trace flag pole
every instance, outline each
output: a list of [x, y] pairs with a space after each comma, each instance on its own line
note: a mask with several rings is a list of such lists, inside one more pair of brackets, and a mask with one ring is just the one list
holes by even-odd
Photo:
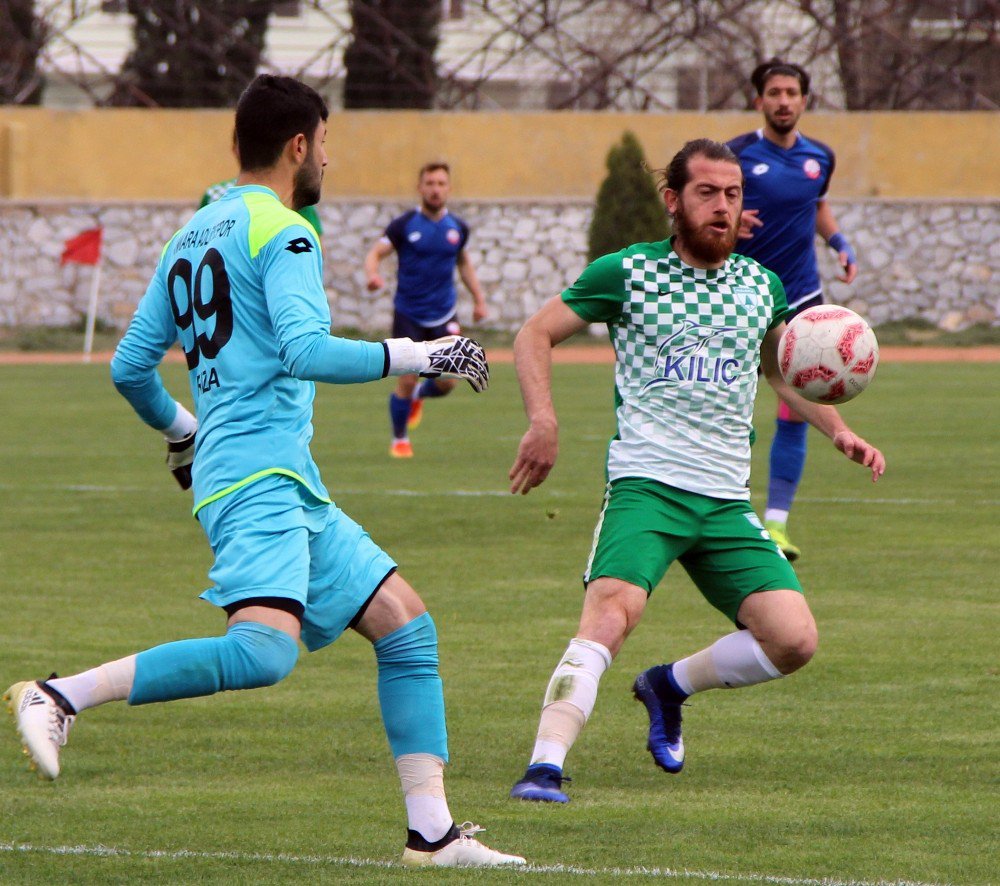
[[87, 363], [91, 362], [97, 308], [102, 264], [102, 259], [99, 257], [97, 262], [93, 266], [93, 271], [91, 277], [91, 286], [88, 304], [85, 328], [85, 334], [83, 350], [83, 362]]

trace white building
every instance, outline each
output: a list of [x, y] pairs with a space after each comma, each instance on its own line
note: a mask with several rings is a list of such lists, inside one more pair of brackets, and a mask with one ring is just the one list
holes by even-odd
[[[790, 0], [716, 0], [717, 15], [705, 16], [704, 5], [665, 0], [442, 0], [442, 24], [436, 60], [442, 82], [438, 100], [441, 107], [494, 109], [601, 108], [624, 110], [746, 108], [750, 95], [745, 79], [758, 59], [780, 56], [804, 65], [812, 73], [814, 102], [820, 109], [845, 107], [830, 37], [831, 14], [816, 13], [830, 4], [804, 4]], [[125, 0], [64, 0], [43, 4], [53, 28], [40, 63], [48, 80], [43, 102], [51, 106], [80, 106], [105, 97], [132, 44], [132, 19]], [[343, 55], [351, 40], [349, 0], [283, 0], [269, 20], [262, 69], [300, 76], [318, 86], [334, 108], [339, 105], [344, 74]], [[951, 34], [971, 21], [984, 21], [981, 0], [936, 0], [923, 4], [914, 33]]]

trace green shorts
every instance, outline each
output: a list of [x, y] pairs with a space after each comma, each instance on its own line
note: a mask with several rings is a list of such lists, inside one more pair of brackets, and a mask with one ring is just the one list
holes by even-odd
[[585, 584], [599, 577], [618, 578], [645, 589], [650, 595], [673, 560], [678, 559], [705, 598], [735, 623], [741, 602], [752, 593], [767, 590], [790, 589], [803, 591], [792, 568], [746, 500], [726, 500], [699, 495], [644, 478], [624, 478], [609, 483], [594, 535], [594, 542], [584, 577]]

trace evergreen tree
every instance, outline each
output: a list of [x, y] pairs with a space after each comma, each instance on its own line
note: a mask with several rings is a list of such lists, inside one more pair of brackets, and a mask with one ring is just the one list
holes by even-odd
[[0, 104], [40, 104], [44, 83], [37, 66], [37, 58], [46, 36], [46, 27], [35, 14], [33, 0], [8, 0], [0, 4]]
[[351, 0], [352, 41], [345, 51], [344, 60], [346, 71], [343, 99], [345, 109], [377, 108], [428, 109], [432, 107], [437, 88], [437, 77], [434, 55], [438, 44], [442, 5], [437, 2], [413, 2], [409, 0]]
[[606, 162], [608, 173], [599, 189], [588, 237], [589, 261], [637, 242], [653, 242], [665, 239], [669, 234], [669, 221], [662, 198], [647, 168], [643, 150], [635, 135], [626, 130], [620, 143], [610, 149]]
[[128, 0], [128, 11], [134, 18], [135, 47], [123, 64], [119, 86], [110, 100], [113, 105], [155, 104], [164, 107], [231, 107], [256, 74], [263, 50], [268, 17], [277, 0]]

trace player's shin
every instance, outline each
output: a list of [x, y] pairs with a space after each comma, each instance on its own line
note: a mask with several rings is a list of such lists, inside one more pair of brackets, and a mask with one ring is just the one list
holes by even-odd
[[808, 423], [800, 421], [793, 421], [778, 417], [776, 421], [776, 430], [770, 453], [770, 470], [767, 503], [765, 519], [786, 523], [803, 472], [806, 460]]
[[671, 677], [685, 695], [715, 688], [735, 688], [753, 685], [779, 678], [783, 675], [770, 660], [759, 643], [748, 630], [741, 630], [722, 637], [709, 647], [671, 664]]
[[230, 626], [225, 636], [172, 642], [141, 652], [136, 656], [134, 681], [127, 703], [134, 705], [210, 695], [225, 690], [258, 688], [274, 684], [289, 674], [297, 662], [298, 648], [296, 641], [283, 631], [255, 622], [240, 622]]
[[437, 636], [433, 620], [427, 612], [373, 643], [378, 666], [378, 692], [383, 721], [391, 749], [399, 772], [407, 810], [410, 829], [419, 833], [427, 842], [432, 843], [444, 837], [453, 825], [443, 790], [443, 767], [448, 758], [446, 724], [442, 684], [438, 672]]
[[569, 750], [579, 736], [595, 706], [600, 679], [611, 663], [612, 656], [609, 650], [600, 643], [577, 638], [570, 642], [551, 678], [546, 693], [530, 765], [545, 764], [562, 768]]

